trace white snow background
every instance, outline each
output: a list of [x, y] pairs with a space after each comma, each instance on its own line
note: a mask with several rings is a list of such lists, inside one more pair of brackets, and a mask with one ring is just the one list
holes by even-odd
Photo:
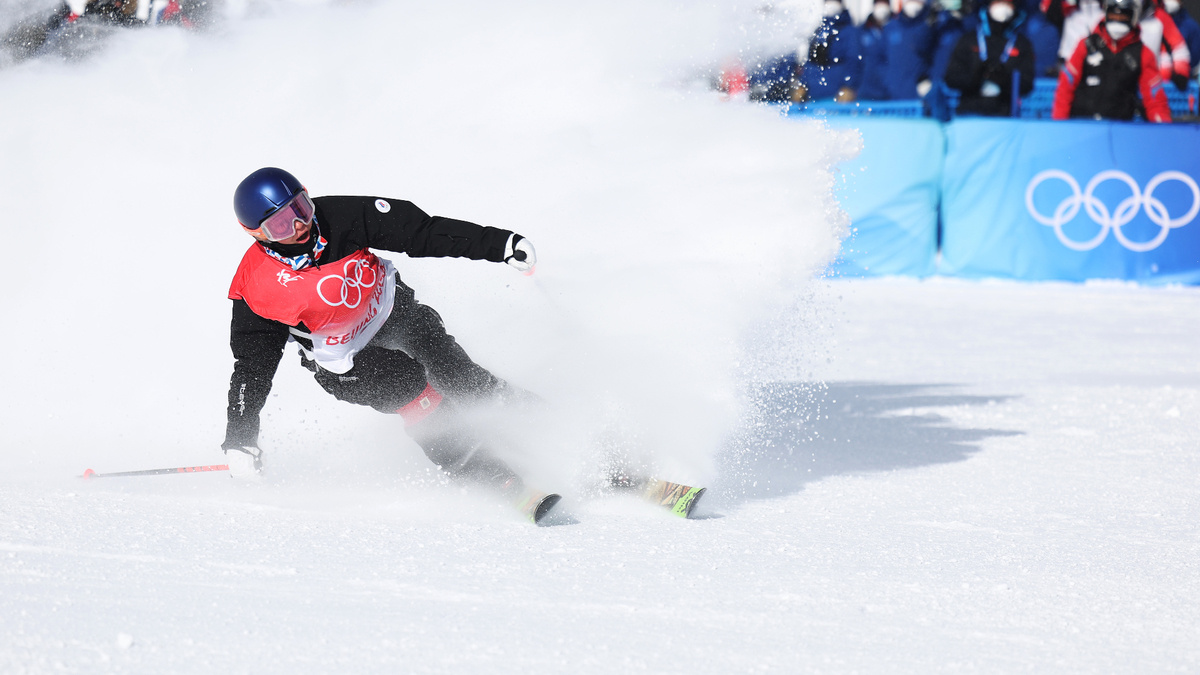
[[[1200, 373], [1192, 347], [1200, 305], [1193, 289], [888, 281], [813, 283], [846, 229], [832, 196], [837, 162], [855, 154], [858, 137], [720, 101], [677, 82], [741, 42], [736, 10], [665, 3], [459, 3], [248, 6], [205, 36], [169, 29], [118, 34], [97, 58], [78, 63], [37, 61], [0, 71], [0, 190], [9, 260], [0, 270], [10, 331], [0, 416], [0, 672], [278, 673], [337, 672], [1186, 672], [1200, 669], [1197, 421]], [[394, 418], [332, 400], [286, 353], [262, 425], [270, 472], [262, 486], [239, 487], [220, 474], [78, 481], [78, 473], [219, 462], [229, 370], [227, 282], [249, 241], [233, 221], [230, 193], [244, 174], [266, 164], [293, 170], [315, 194], [370, 194], [411, 200], [429, 212], [516, 230], [536, 243], [541, 264], [532, 278], [499, 264], [392, 256], [403, 275], [479, 362], [555, 404], [560, 424], [513, 461], [536, 483], [567, 494], [558, 526], [535, 528], [504, 508], [442, 481]], [[698, 520], [682, 521], [634, 500], [591, 498], [584, 488], [599, 433], [615, 427], [668, 477], [711, 486]]]

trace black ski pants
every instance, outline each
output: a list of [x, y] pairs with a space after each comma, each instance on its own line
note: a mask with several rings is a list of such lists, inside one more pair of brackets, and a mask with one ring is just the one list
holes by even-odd
[[440, 315], [430, 307], [415, 301], [415, 292], [396, 275], [395, 302], [390, 316], [366, 348], [355, 356], [353, 369], [339, 375], [320, 368], [314, 361], [302, 360], [323, 388], [340, 400], [372, 407], [384, 413], [395, 413], [418, 397], [429, 383], [444, 397], [435, 411], [423, 420], [406, 428], [407, 433], [419, 444], [431, 460], [452, 476], [471, 479], [519, 492], [520, 481], [507, 466], [493, 457], [463, 422], [461, 411], [470, 404], [495, 399], [507, 384], [473, 361], [453, 337], [447, 333]]

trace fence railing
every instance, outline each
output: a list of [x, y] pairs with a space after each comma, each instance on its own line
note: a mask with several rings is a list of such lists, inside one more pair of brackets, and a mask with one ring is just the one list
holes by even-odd
[[[858, 101], [850, 103], [840, 103], [832, 101], [812, 101], [801, 104], [791, 104], [787, 111], [789, 115], [837, 115], [860, 116], [866, 115], [907, 118], [929, 116], [928, 105], [921, 99], [898, 101]], [[1020, 99], [1019, 116], [1024, 119], [1050, 119], [1058, 80], [1051, 78], [1037, 78], [1030, 94]], [[1186, 91], [1181, 91], [1169, 82], [1164, 86], [1173, 118], [1195, 117], [1200, 99], [1200, 84], [1193, 80]], [[958, 93], [946, 87], [945, 93], [952, 111], [957, 105]]]

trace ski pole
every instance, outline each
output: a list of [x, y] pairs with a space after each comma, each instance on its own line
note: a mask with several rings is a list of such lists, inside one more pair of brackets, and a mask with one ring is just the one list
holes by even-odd
[[228, 465], [210, 465], [144, 470], [107, 473], [97, 473], [93, 470], [89, 468], [79, 477], [86, 479], [108, 477], [119, 477], [187, 473], [221, 471], [229, 471]]

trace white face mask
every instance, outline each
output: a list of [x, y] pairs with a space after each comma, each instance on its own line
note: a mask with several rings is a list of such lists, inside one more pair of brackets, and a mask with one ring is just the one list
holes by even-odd
[[841, 2], [837, 0], [828, 0], [824, 3], [823, 10], [823, 16], [828, 17], [834, 16], [842, 12], [843, 6]]
[[903, 5], [903, 13], [910, 18], [914, 18], [921, 13], [924, 7], [924, 3], [917, 0], [907, 0]]
[[1115, 41], [1120, 39], [1127, 35], [1130, 31], [1130, 26], [1122, 22], [1107, 21], [1105, 25], [1109, 34]]
[[1180, 6], [1180, 2], [1177, 0], [1164, 0], [1164, 8], [1168, 14], [1174, 14], [1179, 10]]
[[1010, 20], [1014, 14], [1014, 9], [1012, 5], [1004, 2], [998, 2], [990, 5], [988, 12], [989, 17], [994, 21], [1000, 23], [1004, 23]]
[[878, 23], [885, 23], [891, 17], [891, 11], [888, 5], [881, 3], [875, 3], [872, 14]]

